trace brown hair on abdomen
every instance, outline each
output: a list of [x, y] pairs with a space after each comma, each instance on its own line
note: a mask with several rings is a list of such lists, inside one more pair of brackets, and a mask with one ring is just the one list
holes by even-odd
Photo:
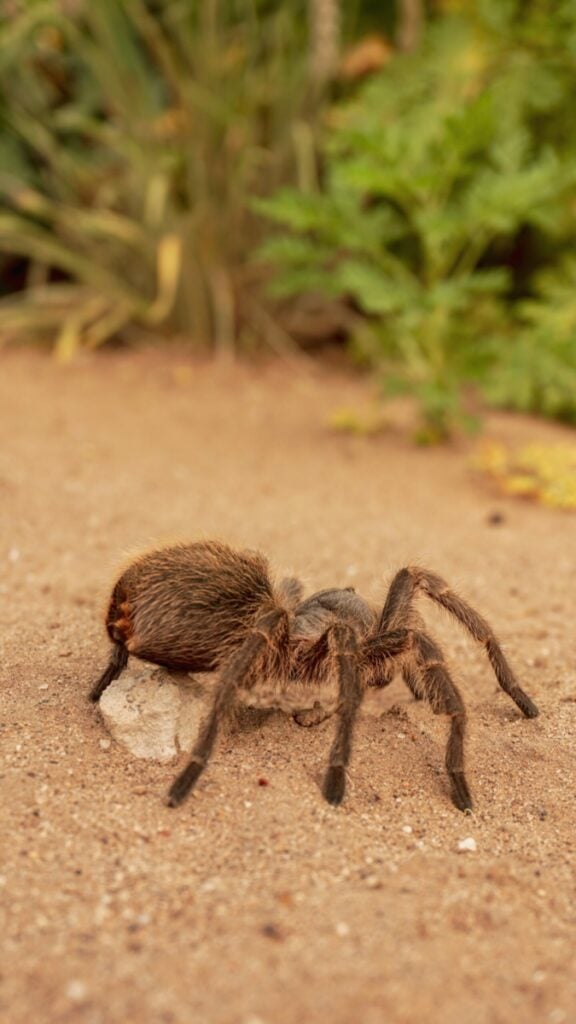
[[111, 639], [125, 644], [130, 653], [149, 661], [169, 667], [198, 671], [209, 671], [215, 668], [214, 653], [237, 646], [263, 605], [275, 603], [266, 559], [257, 553], [249, 551], [238, 552], [219, 542], [203, 541], [190, 544], [181, 544], [144, 554], [129, 566], [114, 587], [106, 622]]

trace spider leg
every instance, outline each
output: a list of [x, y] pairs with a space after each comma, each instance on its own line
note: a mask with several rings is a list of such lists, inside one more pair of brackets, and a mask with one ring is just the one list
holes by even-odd
[[423, 697], [422, 687], [420, 675], [415, 671], [413, 662], [411, 660], [402, 666], [401, 673], [404, 681], [408, 687], [416, 701], [421, 701]]
[[[395, 628], [387, 631], [379, 627], [377, 632], [369, 636], [362, 642], [361, 661], [370, 673], [369, 686], [375, 686], [381, 688], [388, 685], [392, 682], [396, 668], [394, 660], [405, 652], [411, 642], [411, 629], [405, 628]], [[418, 674], [414, 672], [412, 662], [402, 659], [401, 668], [403, 674], [410, 687], [418, 700], [422, 697], [420, 681]]]
[[[397, 577], [395, 577], [382, 612], [374, 635], [365, 642], [364, 652], [373, 670], [378, 669], [377, 678], [369, 685], [386, 686], [392, 681], [396, 667], [392, 664], [380, 665], [384, 653], [380, 650], [382, 638], [397, 635], [400, 626], [408, 626], [412, 629], [424, 630], [423, 618], [412, 608], [412, 594], [402, 590], [396, 583]], [[399, 667], [403, 679], [416, 701], [423, 700], [421, 677], [414, 663], [414, 659], [403, 659]]]
[[90, 701], [96, 703], [112, 681], [119, 677], [121, 673], [126, 666], [128, 661], [128, 651], [123, 642], [116, 641], [113, 646], [108, 666], [95, 684], [90, 692], [89, 697]]
[[485, 649], [499, 685], [514, 701], [526, 717], [533, 718], [539, 714], [538, 708], [519, 685], [491, 628], [485, 619], [448, 587], [443, 579], [430, 571], [416, 567], [408, 567], [399, 571], [394, 578], [389, 590], [379, 624], [379, 629], [388, 630], [408, 623], [412, 614], [412, 603], [417, 591], [421, 590], [435, 602], [452, 614]]
[[[375, 680], [367, 685], [384, 686], [392, 680], [393, 660], [399, 653], [402, 658], [401, 667], [404, 678], [419, 699], [426, 698], [436, 714], [447, 714], [450, 718], [450, 727], [445, 762], [451, 784], [451, 793], [454, 804], [461, 810], [471, 809], [472, 801], [465, 775], [464, 758], [464, 744], [466, 713], [462, 698], [449, 672], [441, 650], [434, 640], [421, 628], [406, 630], [396, 628], [389, 633], [379, 632], [364, 641], [362, 649], [362, 663], [364, 668]], [[411, 625], [421, 626], [418, 616], [411, 615]], [[398, 640], [404, 634], [404, 646], [398, 646]], [[406, 652], [406, 642], [410, 642], [410, 648]]]
[[[423, 692], [422, 677], [414, 658], [404, 659], [401, 669], [401, 675], [408, 688], [416, 701], [422, 700], [424, 696]], [[425, 632], [425, 625], [423, 620], [419, 614], [412, 610], [410, 617], [411, 619], [411, 624], [416, 631]]]
[[354, 630], [344, 623], [336, 623], [329, 627], [324, 635], [328, 642], [328, 650], [336, 660], [338, 679], [338, 703], [336, 732], [329, 756], [329, 765], [323, 782], [323, 795], [330, 804], [339, 805], [344, 797], [345, 789], [345, 772], [350, 756], [353, 730], [357, 714], [363, 695], [358, 660], [358, 647]]
[[429, 702], [435, 714], [445, 714], [450, 717], [450, 728], [446, 751], [445, 764], [450, 779], [452, 801], [458, 809], [465, 811], [472, 808], [472, 800], [465, 774], [464, 749], [466, 714], [462, 697], [450, 675], [440, 647], [429, 634], [419, 631], [413, 633], [415, 672], [420, 678], [420, 693]]
[[112, 681], [119, 677], [127, 664], [129, 655], [127, 650], [125, 628], [130, 623], [125, 616], [128, 609], [124, 588], [119, 581], [113, 589], [107, 613], [107, 629], [113, 644], [108, 666], [94, 685], [89, 695], [89, 700], [94, 703], [98, 701], [102, 694]]
[[[365, 657], [366, 645], [360, 651], [353, 628], [345, 623], [334, 623], [324, 635], [328, 641], [328, 650], [336, 660], [337, 666], [339, 697], [336, 732], [329, 756], [329, 765], [323, 782], [323, 795], [328, 802], [334, 805], [341, 804], [345, 791], [345, 770], [350, 758], [353, 731], [359, 707], [365, 692], [360, 673], [360, 661]], [[400, 629], [390, 634], [373, 638], [371, 642], [371, 654], [374, 658], [378, 650], [380, 659], [392, 658], [406, 649], [410, 635], [408, 630]]]
[[273, 650], [277, 659], [281, 648], [286, 649], [288, 636], [288, 618], [284, 609], [274, 609], [259, 619], [242, 644], [231, 656], [220, 672], [211, 708], [202, 724], [188, 765], [177, 777], [170, 788], [167, 803], [173, 807], [179, 805], [188, 795], [204, 770], [212, 752], [220, 723], [234, 705], [237, 691], [243, 685], [248, 683], [258, 660]]
[[[366, 639], [357, 654], [359, 658], [380, 666], [383, 662], [391, 660], [406, 649], [410, 641], [410, 632], [406, 629], [399, 629], [383, 635]], [[330, 640], [334, 627], [327, 630], [304, 652], [300, 656], [299, 673], [312, 681], [321, 669], [322, 664], [330, 654]], [[320, 703], [316, 702], [313, 708], [293, 713], [293, 719], [299, 726], [308, 727], [317, 725], [332, 716], [333, 712], [325, 710]], [[339, 678], [339, 666], [336, 672]], [[333, 648], [336, 641], [332, 640]]]

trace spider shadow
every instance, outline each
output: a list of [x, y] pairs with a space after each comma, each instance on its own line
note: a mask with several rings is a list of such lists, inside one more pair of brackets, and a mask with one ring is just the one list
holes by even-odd
[[258, 708], [241, 705], [234, 710], [230, 719], [229, 730], [230, 734], [250, 734], [259, 731], [269, 725], [274, 721], [279, 721], [286, 718], [282, 711], [275, 708]]
[[[286, 717], [282, 711], [273, 707], [254, 707], [240, 703], [233, 710], [230, 714], [228, 726], [228, 731], [232, 734], [236, 733], [247, 734], [258, 731], [271, 721]], [[204, 675], [172, 671], [168, 673], [185, 694], [194, 698], [202, 705], [203, 712], [208, 711], [216, 677], [215, 672]]]

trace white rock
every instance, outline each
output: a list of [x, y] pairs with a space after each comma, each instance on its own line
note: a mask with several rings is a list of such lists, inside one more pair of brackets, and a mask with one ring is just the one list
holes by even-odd
[[164, 674], [170, 679], [176, 679], [180, 698], [180, 709], [178, 717], [176, 737], [179, 750], [186, 752], [191, 750], [197, 738], [200, 723], [208, 708], [211, 689], [210, 684], [214, 677], [210, 675], [204, 676], [202, 682], [188, 674]]
[[167, 672], [163, 669], [141, 664], [137, 664], [123, 673], [121, 677], [110, 685], [100, 699], [100, 708], [104, 722], [114, 739], [123, 745], [136, 757], [163, 762], [171, 760], [182, 750], [187, 751], [191, 749], [197, 734], [204, 707], [201, 697], [203, 691], [190, 676]]
[[468, 838], [463, 839], [458, 842], [458, 852], [476, 852], [477, 848], [477, 844], [475, 839], [471, 837], [466, 837]]

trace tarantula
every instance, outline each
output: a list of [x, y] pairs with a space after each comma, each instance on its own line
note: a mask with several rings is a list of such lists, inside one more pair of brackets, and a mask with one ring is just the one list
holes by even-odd
[[499, 684], [529, 719], [538, 715], [538, 708], [519, 686], [488, 623], [438, 576], [423, 568], [409, 566], [396, 573], [380, 612], [371, 607], [351, 588], [322, 590], [303, 600], [303, 585], [293, 577], [273, 583], [265, 557], [253, 551], [237, 551], [215, 540], [173, 546], [145, 554], [129, 565], [113, 588], [106, 623], [113, 647], [108, 666], [91, 691], [90, 698], [95, 702], [126, 666], [129, 654], [168, 668], [193, 672], [217, 672], [211, 707], [201, 726], [189, 763], [171, 785], [167, 803], [175, 807], [187, 797], [208, 763], [222, 719], [239, 703], [272, 705], [292, 712], [299, 725], [315, 724], [336, 711], [337, 723], [323, 785], [323, 796], [334, 806], [342, 801], [355, 721], [367, 687], [386, 687], [399, 669], [414, 697], [427, 699], [434, 712], [448, 715], [450, 726], [445, 760], [454, 804], [463, 812], [473, 807], [464, 767], [465, 706], [436, 641], [425, 630], [423, 620], [413, 604], [419, 590], [453, 615], [485, 649]]

